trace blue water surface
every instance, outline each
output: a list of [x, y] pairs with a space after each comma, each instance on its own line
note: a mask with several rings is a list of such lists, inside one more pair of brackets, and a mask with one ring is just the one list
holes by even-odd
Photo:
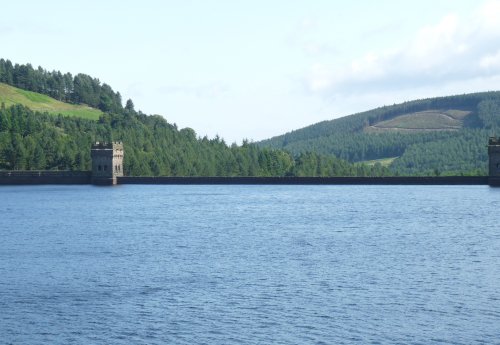
[[128, 186], [111, 187], [71, 186], [36, 186], [0, 187], [0, 344], [500, 344], [500, 190], [482, 186]]

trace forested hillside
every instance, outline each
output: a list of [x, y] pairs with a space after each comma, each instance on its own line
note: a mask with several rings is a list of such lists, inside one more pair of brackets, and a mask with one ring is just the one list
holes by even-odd
[[303, 152], [312, 152], [329, 155], [333, 155], [351, 162], [359, 162], [378, 159], [397, 157], [390, 166], [392, 173], [405, 175], [464, 174], [486, 174], [487, 151], [486, 147], [489, 136], [500, 134], [500, 92], [486, 92], [454, 96], [419, 100], [391, 106], [386, 106], [365, 112], [329, 121], [322, 122], [257, 143], [262, 147], [285, 149], [295, 154]]
[[241, 146], [233, 145], [229, 146], [219, 138], [197, 138], [193, 129], [185, 128], [179, 130], [160, 116], [148, 116], [128, 109], [120, 114], [107, 113], [97, 121], [73, 117], [55, 116], [45, 113], [34, 112], [20, 104], [8, 108], [2, 107], [0, 111], [0, 169], [19, 170], [57, 169], [62, 170], [90, 170], [90, 146], [95, 140], [103, 141], [122, 140], [125, 146], [124, 167], [126, 175], [137, 176], [309, 176], [381, 176], [389, 172], [379, 165], [371, 167], [359, 164], [355, 165], [333, 157], [310, 153], [301, 154], [296, 157], [282, 150], [261, 148], [246, 142]]
[[[176, 125], [168, 123], [163, 117], [156, 115], [147, 115], [135, 110], [133, 102], [128, 100], [124, 108], [121, 104], [121, 96], [99, 80], [83, 74], [72, 77], [70, 73], [48, 72], [41, 68], [34, 69], [29, 65], [15, 65], [2, 59], [0, 63], [0, 82], [23, 89], [6, 88], [0, 110], [0, 169], [13, 170], [42, 170], [49, 169], [90, 170], [90, 146], [95, 141], [123, 141], [125, 147], [124, 170], [126, 175], [137, 176], [380, 176], [390, 173], [380, 165], [369, 166], [362, 164], [352, 164], [332, 156], [313, 153], [303, 153], [296, 155], [278, 149], [260, 148], [256, 145], [245, 142], [240, 146], [234, 144], [230, 146], [219, 138], [199, 138], [191, 128], [178, 129]], [[35, 100], [41, 100], [46, 104], [62, 106], [50, 97], [82, 106], [91, 105], [101, 110], [94, 109], [99, 116], [97, 120], [82, 117], [78, 114], [54, 115], [57, 111], [34, 111], [27, 106], [40, 106]]]
[[59, 71], [47, 71], [41, 67], [34, 69], [31, 64], [14, 64], [9, 60], [0, 59], [0, 82], [25, 90], [31, 91], [46, 95], [63, 102], [78, 104], [85, 104], [91, 107], [99, 109], [105, 112], [119, 112], [123, 109], [121, 96], [119, 92], [114, 92], [110, 86], [88, 75], [80, 73], [73, 77], [70, 73], [62, 73]]

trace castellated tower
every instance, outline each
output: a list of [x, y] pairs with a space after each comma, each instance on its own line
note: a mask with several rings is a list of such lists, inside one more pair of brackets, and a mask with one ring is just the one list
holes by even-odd
[[100, 185], [113, 185], [117, 183], [117, 177], [123, 176], [123, 159], [124, 151], [122, 142], [115, 142], [111, 143], [101, 142], [97, 142], [91, 146], [92, 172], [92, 183]]
[[489, 176], [492, 177], [500, 177], [500, 139], [499, 139], [495, 137], [490, 137], [489, 140], [488, 150], [489, 158]]
[[500, 186], [500, 139], [495, 137], [490, 137], [488, 146], [489, 164], [489, 184], [493, 186]]

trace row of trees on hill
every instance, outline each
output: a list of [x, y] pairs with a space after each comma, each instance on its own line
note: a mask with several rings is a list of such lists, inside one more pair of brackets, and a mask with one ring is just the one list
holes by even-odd
[[133, 176], [381, 176], [389, 174], [388, 170], [378, 165], [370, 167], [365, 165], [352, 164], [338, 158], [312, 153], [303, 153], [296, 156], [284, 151], [259, 147], [251, 143], [245, 142], [240, 146], [234, 144], [229, 146], [220, 138], [198, 138], [193, 130], [188, 128], [179, 130], [160, 116], [148, 116], [130, 109], [125, 109], [117, 114], [107, 113], [97, 121], [38, 113], [19, 105], [6, 108], [0, 108], [0, 169], [17, 170], [31, 169], [90, 170], [90, 146], [95, 140], [102, 141], [122, 140], [125, 146], [124, 165], [125, 174]]
[[121, 112], [123, 107], [120, 92], [114, 92], [110, 86], [104, 83], [103, 84], [97, 79], [85, 74], [78, 74], [74, 76], [69, 73], [62, 74], [60, 71], [48, 71], [40, 67], [35, 69], [31, 64], [12, 64], [11, 60], [0, 59], [0, 82], [23, 89], [44, 94], [61, 101], [72, 103], [83, 103], [106, 112]]

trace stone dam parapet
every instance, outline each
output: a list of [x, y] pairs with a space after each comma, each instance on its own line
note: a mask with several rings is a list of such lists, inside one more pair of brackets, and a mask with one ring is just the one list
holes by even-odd
[[45, 184], [91, 184], [91, 171], [48, 171], [0, 171], [0, 185], [22, 185]]

